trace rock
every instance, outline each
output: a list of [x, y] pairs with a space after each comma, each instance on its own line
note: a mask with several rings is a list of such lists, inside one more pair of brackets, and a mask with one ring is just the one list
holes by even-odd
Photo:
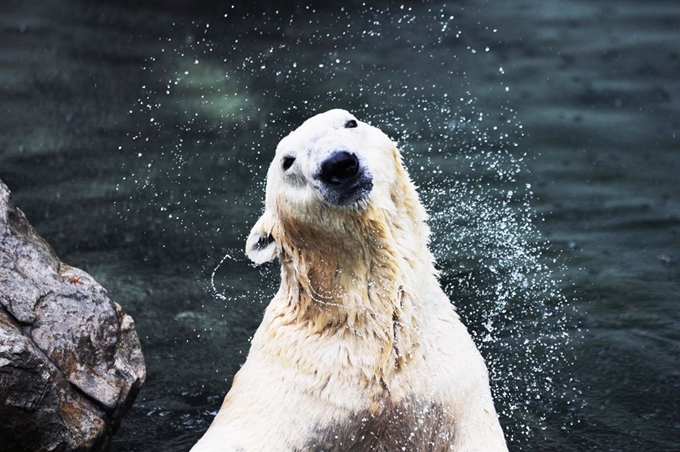
[[131, 406], [145, 379], [145, 365], [133, 321], [94, 279], [84, 271], [62, 264], [51, 248], [35, 231], [20, 210], [14, 206], [7, 186], [0, 180], [0, 451], [105, 451], [122, 418]]

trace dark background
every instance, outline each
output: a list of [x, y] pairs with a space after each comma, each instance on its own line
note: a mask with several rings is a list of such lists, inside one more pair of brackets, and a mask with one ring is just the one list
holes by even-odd
[[80, 1], [8, 1], [0, 5], [0, 176], [37, 230], [51, 243], [63, 261], [90, 272], [135, 319], [148, 365], [148, 381], [113, 442], [115, 451], [186, 451], [207, 427], [248, 350], [248, 343], [277, 284], [277, 265], [253, 269], [242, 254], [246, 235], [261, 210], [266, 168], [278, 140], [312, 114], [331, 108], [345, 108], [388, 133], [400, 146], [432, 218], [433, 244], [444, 285], [489, 363], [497, 407], [512, 450], [558, 451], [680, 451], [680, 185], [680, 5], [675, 2], [556, 1], [352, 2]]

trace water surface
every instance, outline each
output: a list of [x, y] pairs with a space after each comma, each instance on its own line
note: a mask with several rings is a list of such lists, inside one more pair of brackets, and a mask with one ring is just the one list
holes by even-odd
[[89, 271], [135, 319], [148, 364], [148, 382], [114, 440], [113, 451], [187, 451], [206, 429], [244, 358], [264, 307], [277, 286], [278, 266], [250, 267], [242, 251], [245, 238], [262, 207], [265, 171], [278, 140], [313, 113], [340, 106], [382, 129], [398, 142], [432, 217], [433, 245], [444, 285], [489, 363], [498, 410], [512, 450], [615, 451], [680, 450], [680, 208], [678, 182], [680, 134], [680, 7], [672, 2], [548, 1], [464, 1], [452, 3], [333, 3], [235, 5], [209, 2], [6, 2], [0, 13], [0, 174], [29, 218], [65, 262]]

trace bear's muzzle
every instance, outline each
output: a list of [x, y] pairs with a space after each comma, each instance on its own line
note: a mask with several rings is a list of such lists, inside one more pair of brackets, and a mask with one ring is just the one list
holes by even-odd
[[315, 178], [320, 182], [318, 188], [324, 200], [333, 205], [344, 206], [356, 203], [369, 195], [373, 187], [372, 177], [362, 165], [358, 157], [352, 153], [344, 150], [334, 152], [319, 165], [319, 171]]

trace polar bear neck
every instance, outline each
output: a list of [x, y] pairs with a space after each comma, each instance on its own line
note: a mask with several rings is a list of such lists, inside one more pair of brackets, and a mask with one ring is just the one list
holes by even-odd
[[294, 220], [281, 219], [276, 236], [281, 246], [282, 280], [281, 287], [298, 322], [307, 324], [311, 333], [347, 328], [363, 334], [382, 336], [389, 342], [394, 342], [394, 321], [411, 321], [401, 317], [410, 315], [411, 308], [403, 305], [405, 285], [410, 285], [423, 275], [431, 276], [435, 273], [428, 245], [429, 229], [425, 222], [426, 214], [408, 177], [402, 173], [404, 183], [395, 185], [388, 207], [368, 206], [352, 215], [340, 216], [334, 229], [304, 225]]
[[287, 240], [283, 246], [282, 273], [282, 286], [289, 289], [289, 294], [302, 321], [306, 321], [313, 325], [313, 330], [344, 326], [357, 327], [364, 315], [385, 313], [391, 316], [394, 306], [398, 305], [399, 293], [403, 278], [404, 258], [388, 238], [390, 230], [378, 227], [373, 215], [365, 221], [348, 221], [343, 228], [351, 232], [340, 238], [323, 230], [298, 230], [293, 234], [287, 232]]
[[[305, 333], [303, 337], [334, 335], [343, 341], [362, 342], [362, 349], [371, 350], [360, 365], [367, 384], [380, 392], [387, 388], [392, 377], [411, 357], [419, 339], [413, 333], [418, 330], [412, 304], [414, 298], [405, 293], [405, 284], [415, 280], [417, 256], [429, 252], [424, 245], [419, 248], [411, 238], [410, 243], [401, 236], [407, 225], [396, 226], [385, 216], [390, 216], [389, 212], [369, 209], [362, 217], [345, 225], [353, 233], [340, 240], [336, 237], [324, 237], [324, 231], [297, 230], [295, 234], [287, 232], [287, 239], [282, 245], [282, 283], [279, 295], [286, 300], [287, 312], [280, 312], [286, 323]], [[304, 357], [290, 359], [303, 368]]]
[[[408, 177], [400, 167], [398, 180], [380, 206], [369, 204], [362, 210], [357, 209], [349, 214], [340, 210], [334, 227], [306, 223], [297, 218], [286, 217], [284, 209], [278, 209], [271, 233], [279, 248], [279, 258], [282, 266], [281, 287], [269, 306], [258, 332], [252, 340], [255, 353], [280, 361], [285, 367], [293, 363], [296, 369], [312, 378], [321, 389], [330, 380], [344, 381], [343, 372], [352, 373], [370, 389], [371, 398], [378, 406], [386, 391], [393, 391], [392, 379], [417, 355], [421, 332], [418, 310], [430, 300], [422, 300], [429, 287], [437, 286], [432, 256], [428, 249], [429, 228], [426, 223], [426, 214]], [[363, 352], [350, 354], [349, 349]]]

